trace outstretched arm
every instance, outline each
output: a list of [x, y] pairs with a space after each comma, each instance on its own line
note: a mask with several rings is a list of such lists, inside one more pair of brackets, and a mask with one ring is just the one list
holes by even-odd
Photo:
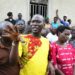
[[58, 8], [56, 11], [56, 16], [59, 20], [61, 24], [65, 25], [65, 22], [62, 20], [61, 19], [59, 16], [58, 12]]
[[58, 8], [56, 11], [56, 17], [59, 17], [58, 12]]
[[58, 13], [58, 8], [56, 11], [56, 17], [60, 20], [61, 20]]

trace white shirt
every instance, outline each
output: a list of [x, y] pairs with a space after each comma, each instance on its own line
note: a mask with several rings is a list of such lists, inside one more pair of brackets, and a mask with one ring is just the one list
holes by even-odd
[[54, 36], [51, 32], [47, 34], [46, 38], [52, 43], [52, 42], [56, 42], [58, 40], [58, 36], [55, 34]]

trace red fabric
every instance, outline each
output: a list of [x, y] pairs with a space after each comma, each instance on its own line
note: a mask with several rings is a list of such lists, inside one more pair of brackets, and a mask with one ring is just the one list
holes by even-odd
[[68, 45], [66, 47], [62, 47], [59, 45], [55, 43], [52, 43], [51, 46], [51, 59], [55, 67], [56, 64], [58, 68], [66, 75], [73, 75], [73, 63], [75, 63], [75, 51], [70, 44], [66, 44]]
[[42, 43], [40, 39], [40, 38], [35, 37], [30, 34], [26, 36], [23, 36], [28, 39], [29, 39], [28, 48], [28, 55], [29, 53], [28, 58], [29, 60], [36, 52], [41, 45]]

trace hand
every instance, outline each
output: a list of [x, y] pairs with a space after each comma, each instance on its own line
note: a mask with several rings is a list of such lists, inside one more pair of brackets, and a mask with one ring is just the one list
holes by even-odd
[[48, 69], [47, 67], [47, 70], [46, 75], [55, 75], [55, 69], [54, 68]]
[[5, 34], [1, 36], [3, 37], [7, 37], [11, 39], [13, 41], [19, 41], [18, 35], [19, 37], [19, 35], [17, 26], [13, 26], [7, 25], [7, 27], [8, 28], [4, 29]]
[[51, 75], [55, 75], [55, 69], [51, 62], [49, 62], [48, 69], [49, 72], [50, 70]]
[[58, 18], [58, 8], [56, 11], [56, 15]]
[[55, 69], [53, 68], [51, 68], [51, 75], [55, 75]]
[[66, 75], [59, 69], [55, 69], [55, 71], [56, 75]]
[[56, 13], [58, 13], [58, 9], [57, 8]]

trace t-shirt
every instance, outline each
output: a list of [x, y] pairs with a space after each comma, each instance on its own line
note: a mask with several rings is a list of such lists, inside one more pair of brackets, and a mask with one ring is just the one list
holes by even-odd
[[41, 36], [40, 38], [36, 37], [35, 37], [31, 34], [26, 35], [21, 37], [22, 40], [19, 44], [18, 48], [18, 52], [20, 60], [20, 65], [21, 63], [22, 67], [20, 70], [20, 75], [46, 75], [46, 71], [48, 63], [48, 57], [49, 47], [49, 43], [48, 39], [45, 38]]
[[54, 36], [51, 32], [47, 34], [46, 38], [52, 43], [52, 42], [56, 42], [58, 40], [58, 36], [55, 34]]
[[51, 46], [51, 58], [53, 59], [51, 59], [54, 65], [55, 66], [56, 66], [66, 75], [73, 75], [73, 65], [75, 62], [75, 51], [71, 44], [69, 44], [67, 43], [65, 47], [63, 47], [56, 43], [52, 43]]
[[21, 25], [19, 24], [24, 25], [25, 25], [25, 22], [22, 18], [21, 20], [17, 19], [16, 22], [17, 25]]
[[56, 30], [59, 26], [59, 24], [57, 23], [52, 22], [51, 24], [53, 29], [54, 27]]
[[60, 20], [60, 23], [64, 25], [65, 26], [69, 26], [70, 24], [66, 21]]

